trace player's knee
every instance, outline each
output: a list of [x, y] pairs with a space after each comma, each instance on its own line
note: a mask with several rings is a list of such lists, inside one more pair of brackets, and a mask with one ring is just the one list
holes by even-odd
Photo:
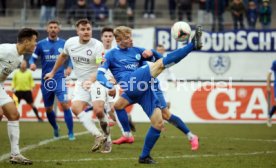
[[104, 109], [100, 107], [95, 107], [94, 106], [93, 111], [98, 118], [103, 118], [104, 116]]
[[116, 110], [120, 110], [124, 109], [124, 107], [121, 103], [117, 103], [117, 101], [114, 105], [114, 109]]
[[169, 120], [171, 116], [171, 114], [167, 108], [166, 108], [162, 110], [162, 118], [165, 120]]
[[51, 113], [53, 111], [53, 107], [52, 106], [50, 107], [46, 107], [46, 113]]
[[64, 110], [68, 110], [69, 108], [69, 106], [67, 102], [63, 102], [62, 104], [61, 102], [61, 105], [63, 109]]
[[13, 111], [15, 112], [12, 112], [7, 116], [8, 120], [13, 121], [19, 120], [20, 116], [20, 115], [17, 111]]
[[164, 121], [161, 119], [156, 120], [153, 124], [154, 128], [157, 128], [155, 129], [161, 130], [164, 126]]

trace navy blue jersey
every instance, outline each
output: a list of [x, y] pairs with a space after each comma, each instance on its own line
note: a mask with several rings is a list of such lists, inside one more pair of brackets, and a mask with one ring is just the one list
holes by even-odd
[[[57, 58], [63, 50], [65, 42], [65, 40], [63, 39], [58, 38], [56, 41], [50, 40], [49, 37], [38, 42], [37, 46], [34, 53], [33, 53], [32, 57], [35, 58], [41, 57], [42, 71], [42, 80], [45, 75], [45, 74], [50, 72], [53, 68], [57, 59]], [[54, 77], [55, 78], [60, 78], [64, 77], [64, 66], [60, 67], [62, 68], [59, 68]]]
[[276, 87], [276, 60], [274, 60], [272, 64], [271, 69], [273, 71], [274, 77], [274, 87]]
[[123, 81], [127, 82], [129, 75], [143, 65], [145, 60], [142, 56], [142, 52], [146, 49], [142, 48], [134, 47], [126, 49], [122, 49], [118, 47], [111, 49], [110, 51], [105, 54], [105, 61], [101, 67], [98, 69], [101, 71], [106, 72], [109, 68], [117, 82]]

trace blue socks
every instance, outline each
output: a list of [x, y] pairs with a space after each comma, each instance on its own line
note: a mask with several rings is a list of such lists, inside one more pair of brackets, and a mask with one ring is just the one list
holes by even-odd
[[193, 43], [189, 43], [189, 44], [182, 48], [176, 50], [170, 53], [165, 57], [163, 59], [163, 64], [166, 68], [171, 66], [177, 63], [184, 58], [192, 51], [194, 47]]
[[52, 125], [53, 129], [57, 130], [58, 128], [58, 126], [56, 122], [56, 116], [54, 111], [53, 111], [49, 113], [46, 112], [47, 117], [50, 124]]
[[190, 132], [189, 128], [185, 125], [185, 124], [179, 117], [172, 114], [169, 120], [167, 121], [170, 123], [175, 126], [179, 129], [184, 133], [186, 134]]
[[269, 116], [271, 119], [276, 110], [276, 106], [273, 106], [269, 113]]
[[142, 155], [141, 153], [140, 158], [144, 158], [150, 155], [150, 152], [153, 147], [158, 139], [160, 135], [160, 133], [161, 131], [156, 129], [151, 126], [148, 131], [144, 142], [144, 146], [142, 151]]
[[121, 109], [123, 110], [115, 110], [117, 115], [117, 117], [123, 128], [124, 132], [130, 132], [130, 128], [128, 119], [127, 112], [126, 113], [125, 109]]
[[66, 123], [68, 130], [68, 134], [73, 134], [73, 121], [72, 114], [70, 109], [66, 109], [68, 110], [64, 110], [64, 119]]

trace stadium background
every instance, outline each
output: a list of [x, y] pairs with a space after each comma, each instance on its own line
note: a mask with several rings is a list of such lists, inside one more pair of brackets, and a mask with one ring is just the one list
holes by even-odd
[[[266, 88], [266, 75], [275, 57], [275, 46], [276, 34], [275, 30], [263, 31], [259, 30], [253, 31], [247, 31], [243, 30], [237, 31], [229, 31], [221, 33], [213, 33], [206, 31], [203, 37], [205, 46], [201, 52], [193, 52], [187, 58], [177, 65], [172, 67], [172, 71], [176, 76], [178, 80], [178, 87], [175, 87], [171, 84], [167, 86], [169, 96], [172, 102], [172, 110], [183, 119], [187, 122], [230, 122], [239, 123], [244, 122], [263, 123], [266, 119], [268, 107]], [[133, 35], [135, 44], [149, 49], [154, 48], [154, 44], [163, 44], [169, 52], [169, 50], [183, 46], [183, 43], [177, 43], [170, 37], [169, 28], [142, 28], [135, 29]], [[40, 88], [40, 77], [41, 71], [39, 70], [32, 74], [36, 80], [36, 85], [34, 92], [35, 103], [41, 114], [45, 119], [45, 113]], [[23, 100], [19, 105], [19, 110], [21, 114], [21, 120], [35, 120], [34, 114]], [[148, 120], [145, 114], [141, 114], [141, 109], [138, 105], [134, 105], [131, 111], [135, 122], [147, 122]], [[65, 30], [60, 36], [65, 39], [75, 34], [75, 30]], [[72, 73], [70, 81], [69, 98], [72, 97], [75, 76]], [[5, 36], [14, 36], [17, 31], [5, 30]], [[10, 79], [5, 85], [11, 95], [10, 81]], [[58, 109], [57, 114], [59, 118], [63, 118], [63, 113]], [[94, 30], [95, 37], [99, 38], [99, 30]], [[221, 48], [208, 47], [215, 43]], [[45, 32], [40, 29], [41, 37], [45, 37]], [[221, 87], [228, 88], [223, 90]], [[8, 78], [11, 79], [13, 74]]]

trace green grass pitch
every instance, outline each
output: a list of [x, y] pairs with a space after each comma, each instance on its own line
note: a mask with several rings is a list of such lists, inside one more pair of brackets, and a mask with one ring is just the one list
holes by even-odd
[[[276, 125], [269, 129], [265, 124], [188, 124], [192, 131], [200, 137], [200, 149], [194, 152], [190, 150], [190, 146], [188, 140], [179, 130], [166, 123], [166, 129], [161, 134], [160, 138], [152, 151], [151, 155], [158, 163], [155, 165], [144, 165], [138, 164], [137, 160], [142, 148], [144, 137], [149, 126], [149, 123], [136, 123], [137, 130], [134, 134], [135, 138], [135, 143], [131, 144], [117, 145], [113, 145], [112, 153], [107, 154], [97, 153], [90, 153], [89, 150], [95, 140], [91, 135], [85, 132], [85, 130], [79, 122], [75, 122], [74, 130], [77, 135], [75, 141], [69, 141], [66, 136], [66, 128], [64, 122], [59, 122], [62, 139], [56, 140], [52, 140], [52, 130], [48, 122], [39, 123], [35, 122], [20, 122], [21, 129], [20, 146], [23, 150], [22, 154], [34, 161], [34, 163], [31, 167], [45, 168], [47, 167], [51, 168], [55, 167], [62, 168], [98, 168], [119, 168], [148, 167], [181, 168], [183, 167], [190, 168], [271, 168], [276, 167]], [[10, 151], [10, 147], [7, 134], [6, 122], [0, 122], [0, 168], [17, 167], [22, 167], [22, 165], [11, 165], [8, 161], [7, 155]], [[115, 139], [121, 135], [117, 125], [112, 128], [112, 138]]]

